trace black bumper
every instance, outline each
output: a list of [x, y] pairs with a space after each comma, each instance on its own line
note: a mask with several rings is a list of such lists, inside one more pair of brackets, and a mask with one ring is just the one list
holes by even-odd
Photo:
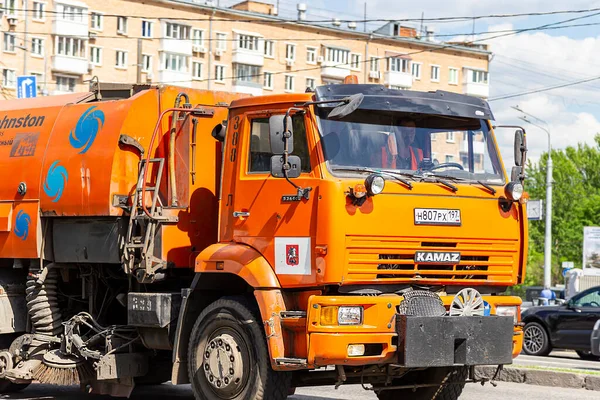
[[512, 317], [497, 316], [471, 317], [428, 317], [397, 315], [398, 351], [398, 363], [403, 366], [412, 368], [466, 365], [496, 365], [512, 363], [514, 321]]

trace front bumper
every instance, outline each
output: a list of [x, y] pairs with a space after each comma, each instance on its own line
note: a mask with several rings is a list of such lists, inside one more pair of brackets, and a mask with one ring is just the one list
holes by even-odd
[[[520, 353], [522, 346], [522, 328], [510, 317], [498, 317], [494, 315], [496, 305], [511, 305], [520, 306], [521, 301], [519, 297], [499, 296], [484, 296], [485, 301], [490, 302], [492, 317], [408, 317], [397, 314], [397, 308], [403, 298], [399, 296], [379, 296], [375, 297], [357, 296], [312, 296], [309, 301], [307, 320], [308, 334], [308, 365], [314, 367], [333, 365], [363, 365], [393, 363], [413, 367], [464, 365], [489, 365], [508, 364]], [[364, 306], [363, 324], [354, 326], [324, 326], [320, 324], [320, 311], [324, 306]], [[348, 356], [348, 347], [352, 344], [364, 344], [368, 348], [376, 350], [362, 356]], [[441, 296], [445, 306], [451, 303], [453, 296]]]

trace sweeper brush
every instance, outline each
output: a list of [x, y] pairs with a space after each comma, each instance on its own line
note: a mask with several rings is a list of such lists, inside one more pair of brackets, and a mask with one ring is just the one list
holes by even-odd
[[45, 384], [67, 386], [78, 385], [89, 382], [94, 379], [96, 374], [92, 366], [87, 361], [62, 354], [59, 350], [54, 350], [47, 353], [43, 357], [43, 361], [33, 372], [33, 378], [39, 382]]

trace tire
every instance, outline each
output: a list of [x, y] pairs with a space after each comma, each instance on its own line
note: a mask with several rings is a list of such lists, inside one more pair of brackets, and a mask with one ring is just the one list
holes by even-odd
[[380, 391], [377, 395], [379, 400], [398, 400], [402, 399], [419, 400], [457, 400], [462, 393], [465, 383], [468, 378], [468, 367], [443, 367], [439, 368], [430, 368], [422, 371], [418, 371], [404, 379], [393, 382], [394, 385], [435, 383], [440, 384], [447, 382], [452, 383], [441, 386], [434, 386], [414, 389], [396, 389]]
[[287, 398], [291, 383], [291, 374], [287, 372], [277, 372], [272, 370], [263, 326], [257, 310], [243, 297], [223, 298], [207, 306], [199, 316], [191, 332], [188, 355], [188, 372], [194, 395], [197, 400], [282, 400]]
[[546, 330], [540, 323], [534, 322], [530, 322], [525, 325], [523, 336], [523, 352], [528, 355], [539, 356], [547, 356], [551, 351], [551, 347], [548, 335]]
[[583, 360], [592, 361], [600, 361], [600, 356], [596, 356], [591, 353], [591, 351], [583, 351], [577, 350], [576, 352], [579, 357]]

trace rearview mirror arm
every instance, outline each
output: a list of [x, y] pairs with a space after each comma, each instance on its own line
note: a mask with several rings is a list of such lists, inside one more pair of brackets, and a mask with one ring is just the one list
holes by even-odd
[[284, 148], [283, 159], [284, 157], [283, 170], [284, 177], [297, 191], [297, 197], [302, 198], [309, 199], [309, 194], [312, 189], [312, 187], [303, 188], [293, 182], [288, 176], [288, 171], [291, 167], [289, 163], [289, 150], [288, 143], [291, 136], [291, 133], [287, 125], [289, 116], [291, 111], [304, 112], [304, 108], [290, 107], [286, 112], [283, 122], [283, 128]]

